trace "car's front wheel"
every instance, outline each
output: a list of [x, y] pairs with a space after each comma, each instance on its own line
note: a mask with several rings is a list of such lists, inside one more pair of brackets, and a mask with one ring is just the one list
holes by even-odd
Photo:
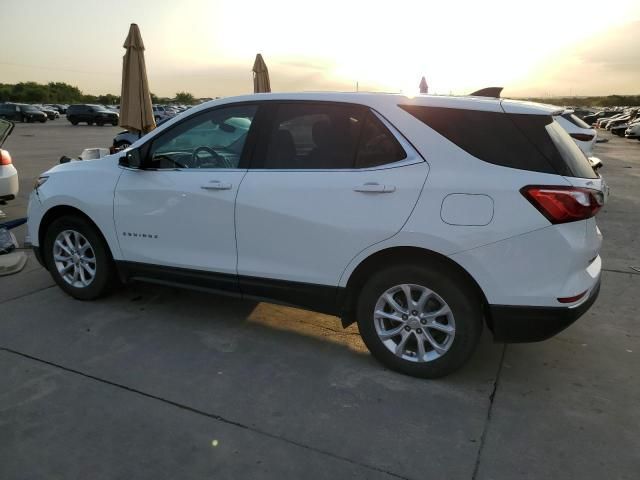
[[112, 259], [106, 243], [92, 224], [80, 216], [64, 216], [53, 221], [46, 232], [44, 240], [44, 256], [46, 264], [54, 280], [64, 291], [75, 298], [83, 300], [89, 300], [97, 298], [108, 292], [114, 281], [114, 268]]
[[357, 317], [360, 333], [371, 354], [389, 368], [413, 376], [427, 378], [437, 378], [451, 373], [462, 366], [469, 358], [477, 345], [482, 329], [483, 317], [480, 297], [464, 276], [442, 265], [430, 267], [407, 264], [387, 268], [372, 276], [362, 289], [358, 302]]

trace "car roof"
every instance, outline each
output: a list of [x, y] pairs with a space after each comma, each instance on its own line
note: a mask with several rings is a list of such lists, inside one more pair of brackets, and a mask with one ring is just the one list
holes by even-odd
[[318, 101], [348, 103], [363, 105], [373, 108], [379, 107], [401, 105], [412, 105], [449, 108], [516, 113], [551, 115], [563, 111], [560, 107], [529, 102], [496, 98], [466, 96], [414, 95], [416, 96], [388, 93], [346, 92], [294, 92], [292, 93], [262, 93], [223, 98], [205, 102], [193, 108], [194, 113], [212, 106], [238, 102], [265, 101], [284, 101], [288, 100], [301, 101]]

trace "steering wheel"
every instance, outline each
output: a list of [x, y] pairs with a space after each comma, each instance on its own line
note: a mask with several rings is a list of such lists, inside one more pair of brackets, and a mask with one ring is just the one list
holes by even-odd
[[[196, 148], [193, 152], [192, 157], [192, 163], [199, 168], [229, 168], [231, 167], [227, 159], [219, 154], [209, 147], [205, 146], [201, 146]], [[213, 158], [209, 159], [199, 159], [199, 153], [204, 152], [209, 154]]]

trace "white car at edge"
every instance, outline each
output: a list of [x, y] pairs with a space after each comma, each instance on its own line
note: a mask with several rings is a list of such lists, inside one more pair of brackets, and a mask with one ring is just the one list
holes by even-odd
[[340, 316], [345, 326], [356, 321], [364, 341], [374, 356], [388, 367], [418, 377], [438, 377], [456, 370], [470, 358], [485, 323], [498, 341], [538, 341], [556, 334], [586, 312], [599, 294], [602, 238], [594, 218], [604, 201], [602, 182], [577, 146], [555, 120], [557, 111], [542, 105], [489, 98], [320, 93], [250, 95], [207, 102], [164, 124], [122, 152], [97, 160], [61, 164], [42, 174], [30, 198], [28, 232], [36, 254], [62, 289], [78, 299], [93, 299], [106, 293], [117, 277], [281, 302]]
[[[18, 173], [12, 162], [11, 156], [9, 152], [0, 148], [0, 201], [0, 205], [7, 201], [15, 199], [18, 193], [19, 189]], [[4, 143], [14, 128], [14, 124], [6, 120], [0, 119], [0, 147], [2, 147]]]
[[568, 132], [570, 136], [587, 157], [593, 156], [593, 148], [597, 140], [597, 131], [581, 119], [574, 114], [573, 110], [566, 110], [556, 116], [556, 121]]

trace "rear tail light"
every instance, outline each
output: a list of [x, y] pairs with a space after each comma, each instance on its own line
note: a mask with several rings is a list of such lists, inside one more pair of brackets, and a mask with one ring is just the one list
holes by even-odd
[[12, 164], [12, 159], [8, 151], [0, 149], [0, 165], [8, 165]]
[[524, 197], [537, 209], [553, 224], [559, 224], [582, 220], [592, 217], [597, 213], [604, 203], [604, 197], [601, 191], [591, 189], [575, 187], [561, 186], [525, 186], [520, 191]]
[[595, 136], [590, 134], [576, 133], [571, 133], [570, 136], [574, 139], [581, 141], [591, 141], [594, 137]]

